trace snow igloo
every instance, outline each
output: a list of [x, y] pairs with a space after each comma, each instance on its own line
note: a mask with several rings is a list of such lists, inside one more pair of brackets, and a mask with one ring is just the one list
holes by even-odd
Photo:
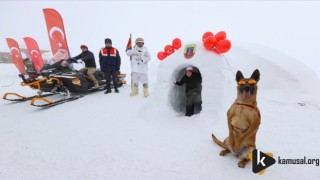
[[202, 111], [206, 111], [215, 106], [211, 104], [219, 103], [215, 101], [222, 98], [220, 98], [224, 88], [224, 82], [223, 71], [225, 71], [227, 67], [223, 56], [214, 53], [205, 49], [202, 42], [196, 42], [192, 43], [183, 44], [182, 47], [161, 61], [157, 75], [158, 79], [158, 86], [157, 90], [163, 95], [162, 98], [166, 99], [169, 106], [175, 111], [182, 116], [185, 114], [186, 108], [186, 100], [185, 85], [179, 86], [174, 85], [174, 82], [180, 81], [185, 74], [185, 71], [188, 66], [192, 66], [195, 72], [200, 73], [202, 78], [202, 88], [201, 92], [202, 110], [199, 106], [199, 104], [195, 104], [194, 114], [198, 114], [202, 112]]

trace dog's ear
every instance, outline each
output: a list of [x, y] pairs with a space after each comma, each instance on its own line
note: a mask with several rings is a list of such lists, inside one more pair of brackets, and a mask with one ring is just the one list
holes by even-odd
[[258, 69], [256, 69], [251, 76], [251, 78], [257, 81], [257, 83], [260, 79], [260, 73]]
[[236, 76], [236, 81], [238, 82], [245, 77], [243, 75], [241, 72], [241, 71], [237, 71]]

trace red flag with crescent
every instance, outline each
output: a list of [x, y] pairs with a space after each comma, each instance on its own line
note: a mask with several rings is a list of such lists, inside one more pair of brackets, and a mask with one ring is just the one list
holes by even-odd
[[25, 74], [26, 72], [26, 71], [23, 61], [20, 49], [18, 44], [14, 39], [10, 38], [6, 38], [7, 43], [10, 50], [10, 52], [12, 57], [12, 61], [15, 65], [19, 71], [20, 73]]
[[[126, 47], [126, 51], [133, 49], [132, 48], [132, 36], [130, 32], [130, 38], [129, 36], [128, 42]], [[130, 56], [130, 62], [132, 60], [132, 56]]]
[[40, 51], [37, 43], [33, 38], [29, 37], [25, 37], [23, 38], [28, 50], [30, 56], [34, 64], [34, 66], [37, 72], [41, 72], [40, 71], [44, 64], [41, 53]]
[[62, 59], [66, 59], [70, 57], [64, 26], [62, 18], [59, 13], [56, 10], [48, 8], [47, 9], [43, 9], [45, 19], [47, 27], [48, 34], [50, 42], [52, 52], [54, 56], [56, 62]]

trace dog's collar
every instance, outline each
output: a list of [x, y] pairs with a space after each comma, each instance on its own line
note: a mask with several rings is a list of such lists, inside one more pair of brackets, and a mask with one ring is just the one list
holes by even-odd
[[235, 102], [234, 105], [239, 105], [248, 107], [254, 110], [258, 113], [259, 118], [261, 118], [260, 112], [258, 107], [256, 106], [251, 105], [237, 102]]

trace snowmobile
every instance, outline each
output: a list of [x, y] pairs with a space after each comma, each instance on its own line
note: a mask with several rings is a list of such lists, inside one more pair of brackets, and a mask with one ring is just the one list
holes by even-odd
[[[24, 80], [19, 84], [22, 86], [28, 86], [34, 90], [38, 90], [37, 95], [28, 97], [22, 96], [16, 93], [4, 93], [3, 99], [10, 101], [14, 101], [18, 102], [31, 100], [31, 105], [39, 107], [49, 107], [66, 102], [75, 100], [80, 98], [89, 93], [104, 90], [106, 85], [104, 74], [100, 69], [97, 69], [94, 75], [98, 81], [99, 85], [99, 89], [93, 89], [94, 85], [92, 81], [85, 75], [70, 67], [70, 64], [73, 62], [69, 59], [65, 60], [61, 60], [51, 65], [46, 65], [41, 69], [40, 73], [32, 71], [27, 71], [27, 74], [22, 74], [18, 75]], [[126, 75], [119, 73], [119, 78], [118, 87], [119, 87], [126, 83], [125, 79]], [[59, 100], [52, 100], [48, 99], [48, 96], [60, 96]], [[10, 96], [14, 96], [17, 98], [7, 98]], [[39, 105], [40, 100], [42, 102]]]

